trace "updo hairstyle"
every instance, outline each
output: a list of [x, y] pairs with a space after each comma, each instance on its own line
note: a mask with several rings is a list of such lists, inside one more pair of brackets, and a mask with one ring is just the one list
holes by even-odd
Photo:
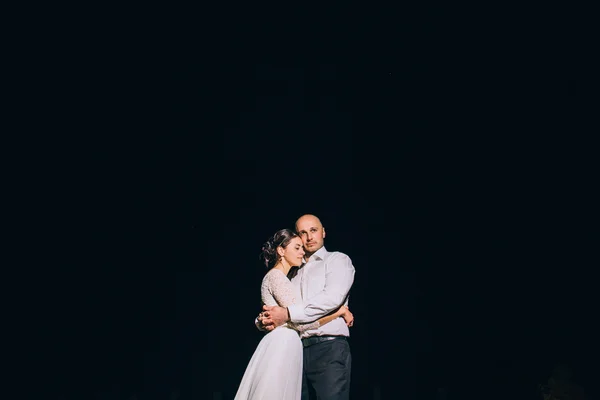
[[277, 252], [278, 247], [286, 248], [287, 246], [293, 238], [299, 236], [295, 232], [289, 229], [282, 229], [277, 232], [263, 244], [261, 252], [259, 258], [263, 260], [267, 268], [273, 267], [279, 260], [280, 256]]

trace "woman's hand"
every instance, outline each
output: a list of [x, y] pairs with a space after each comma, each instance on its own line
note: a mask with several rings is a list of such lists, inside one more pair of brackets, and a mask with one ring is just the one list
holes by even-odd
[[343, 305], [345, 306], [340, 307], [340, 316], [343, 317], [348, 327], [352, 327], [354, 322], [354, 317], [347, 306]]

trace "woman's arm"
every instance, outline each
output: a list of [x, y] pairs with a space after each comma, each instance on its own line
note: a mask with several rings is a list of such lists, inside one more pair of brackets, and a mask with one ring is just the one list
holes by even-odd
[[291, 323], [292, 327], [298, 331], [302, 332], [313, 329], [316, 329], [342, 316], [346, 322], [347, 326], [352, 327], [354, 319], [353, 315], [350, 311], [347, 306], [343, 305], [335, 311], [335, 312], [325, 316], [316, 321], [309, 323], [299, 324]]
[[352, 325], [354, 320], [353, 315], [350, 311], [347, 306], [343, 305], [332, 314], [326, 316], [321, 318], [317, 321], [320, 326], [324, 325], [340, 317], [343, 317], [349, 327]]

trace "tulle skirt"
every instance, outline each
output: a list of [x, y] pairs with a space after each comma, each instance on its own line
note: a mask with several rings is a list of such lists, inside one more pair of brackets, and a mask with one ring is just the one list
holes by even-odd
[[303, 358], [303, 347], [297, 331], [281, 326], [266, 334], [259, 343], [247, 367], [234, 400], [301, 400]]

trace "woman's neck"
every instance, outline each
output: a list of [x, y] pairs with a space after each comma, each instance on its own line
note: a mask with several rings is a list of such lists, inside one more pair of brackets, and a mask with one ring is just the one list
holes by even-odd
[[287, 275], [292, 267], [288, 264], [289, 265], [285, 265], [280, 261], [272, 268], [281, 270], [287, 277]]

